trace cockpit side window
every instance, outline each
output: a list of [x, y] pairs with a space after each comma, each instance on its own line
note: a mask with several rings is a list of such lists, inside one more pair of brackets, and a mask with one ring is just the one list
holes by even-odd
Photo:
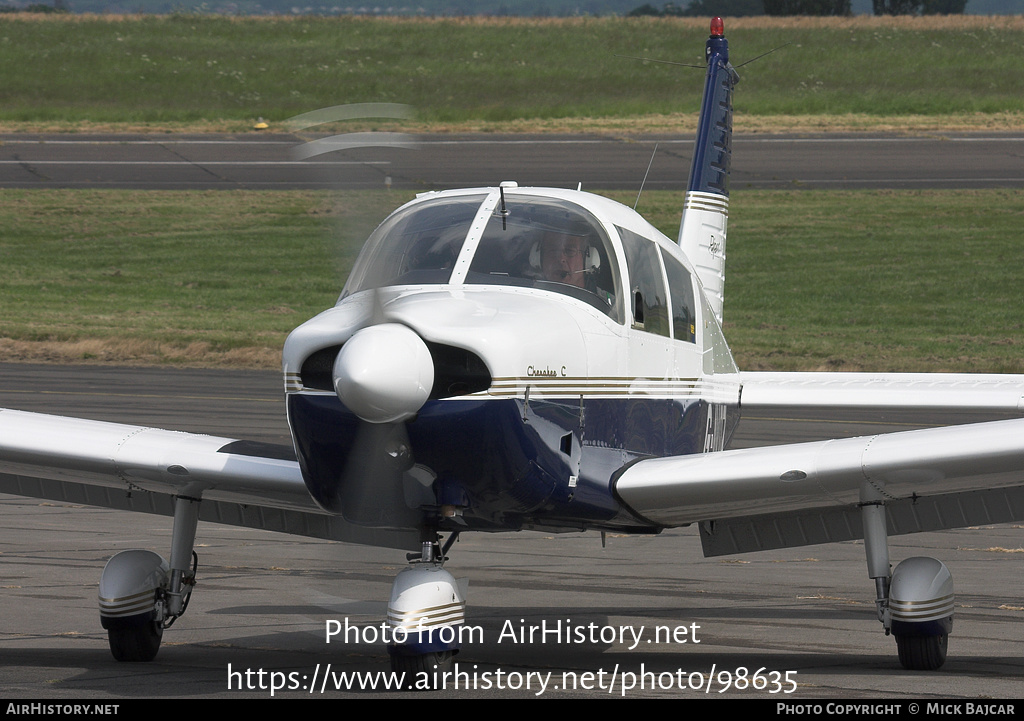
[[396, 285], [443, 284], [449, 283], [454, 265], [479, 207], [487, 195], [482, 194], [441, 199], [417, 204], [396, 212], [382, 223], [371, 235], [355, 264], [341, 298], [363, 290]]
[[668, 337], [670, 336], [670, 321], [667, 295], [658, 247], [653, 241], [629, 230], [617, 226], [626, 257], [630, 284], [630, 300], [633, 316], [633, 328]]
[[466, 284], [512, 285], [550, 290], [582, 300], [618, 321], [623, 322], [622, 299], [617, 287], [618, 270], [607, 233], [595, 217], [576, 204], [556, 199], [513, 194], [509, 193], [487, 223], [465, 280]]

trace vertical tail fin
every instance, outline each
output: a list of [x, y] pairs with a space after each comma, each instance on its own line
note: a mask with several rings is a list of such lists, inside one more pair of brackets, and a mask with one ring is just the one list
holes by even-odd
[[707, 71], [695, 147], [678, 239], [678, 244], [693, 264], [717, 319], [721, 324], [724, 299], [724, 283], [732, 129], [732, 91], [739, 77], [729, 62], [728, 47], [721, 18], [711, 20], [711, 33], [706, 45]]

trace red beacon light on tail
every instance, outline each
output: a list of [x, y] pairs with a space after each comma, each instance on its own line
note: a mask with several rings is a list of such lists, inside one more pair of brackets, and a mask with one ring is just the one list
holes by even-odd
[[715, 16], [717, 17], [712, 18], [710, 25], [710, 33], [712, 37], [724, 37], [724, 23], [721, 17]]

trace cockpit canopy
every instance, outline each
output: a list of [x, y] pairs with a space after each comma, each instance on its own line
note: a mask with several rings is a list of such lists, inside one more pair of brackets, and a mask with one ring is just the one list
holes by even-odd
[[440, 197], [407, 206], [393, 214], [371, 235], [350, 276], [342, 297], [367, 289], [398, 285], [444, 284], [503, 285], [538, 288], [571, 296], [588, 303], [622, 323], [622, 297], [618, 287], [618, 264], [607, 232], [591, 213], [575, 203], [561, 199], [504, 192], [500, 196], [483, 194]]
[[[539, 195], [504, 187], [499, 191], [442, 193], [410, 203], [392, 214], [370, 236], [352, 271], [341, 298], [368, 289], [404, 285], [500, 285], [538, 289], [563, 294], [585, 302], [620, 323], [630, 322], [635, 329], [693, 342], [695, 317], [693, 281], [685, 266], [648, 236], [620, 226], [617, 220], [606, 226], [584, 205], [554, 194]], [[621, 262], [626, 263], [627, 274], [620, 275]]]

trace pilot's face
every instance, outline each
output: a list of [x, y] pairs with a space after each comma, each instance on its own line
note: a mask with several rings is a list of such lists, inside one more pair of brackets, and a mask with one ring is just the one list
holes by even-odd
[[584, 253], [587, 248], [583, 238], [564, 235], [557, 233], [546, 234], [541, 246], [541, 271], [546, 280], [564, 283], [580, 287], [584, 287]]

